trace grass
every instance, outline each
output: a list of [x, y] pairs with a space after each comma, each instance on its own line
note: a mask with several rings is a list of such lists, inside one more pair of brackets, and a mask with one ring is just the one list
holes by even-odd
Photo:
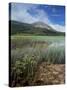
[[64, 64], [65, 62], [65, 50], [64, 46], [58, 46], [60, 45], [56, 46], [50, 47], [51, 44], [55, 42], [60, 43], [58, 42], [62, 42], [60, 41], [64, 42], [64, 36], [11, 36], [11, 78], [12, 80], [11, 85], [14, 86], [21, 86], [21, 85], [23, 86], [29, 84], [29, 82], [32, 82], [34, 76], [37, 69], [37, 67], [40, 63], [45, 62], [51, 64], [51, 63], [56, 64]]
[[28, 38], [29, 39], [42, 41], [57, 41], [64, 40], [64, 36], [27, 36], [19, 35], [21, 36], [17, 35], [13, 35], [12, 37], [11, 35], [11, 39], [21, 39], [21, 40], [26, 38], [27, 39]]

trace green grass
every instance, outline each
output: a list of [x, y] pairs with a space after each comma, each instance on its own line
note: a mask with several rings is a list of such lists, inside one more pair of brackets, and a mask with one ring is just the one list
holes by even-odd
[[27, 38], [25, 39], [29, 38], [27, 39], [37, 40], [44, 41], [44, 40], [48, 41], [52, 41], [57, 40], [55, 41], [60, 40], [64, 40], [65, 37], [63, 36], [23, 36], [22, 33], [19, 37], [19, 35], [15, 35], [11, 36], [11, 39], [20, 39]]
[[[44, 42], [49, 43], [49, 44], [53, 42], [58, 42], [65, 41], [65, 37], [63, 36], [25, 36], [19, 35], [21, 36], [17, 35], [13, 35], [15, 36], [11, 36], [11, 41], [14, 42], [10, 44], [16, 44], [16, 47], [18, 45], [19, 46], [20, 44], [20, 47], [24, 45], [22, 44], [27, 45], [25, 44], [30, 43], [32, 44], [34, 42], [41, 42], [39, 43]], [[29, 45], [30, 45], [31, 44], [29, 44]]]
[[65, 49], [64, 45], [62, 46], [57, 45], [57, 46], [55, 45], [51, 47], [50, 45], [53, 43], [57, 43], [56, 42], [58, 43], [63, 42], [64, 44], [64, 36], [23, 36], [19, 35], [21, 36], [15, 35], [17, 36], [13, 35], [15, 36], [11, 36], [11, 74], [12, 82], [12, 86], [17, 86], [18, 83], [21, 87], [22, 84], [24, 87], [24, 83], [28, 81], [32, 82], [30, 81], [32, 81], [35, 74], [35, 72], [37, 69], [37, 65], [38, 65], [43, 62], [45, 62], [51, 64], [64, 64], [65, 62]]

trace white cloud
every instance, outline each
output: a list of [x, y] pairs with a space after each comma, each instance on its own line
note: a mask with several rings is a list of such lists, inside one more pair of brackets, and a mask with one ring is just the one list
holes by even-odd
[[[31, 6], [28, 5], [28, 6], [22, 6], [22, 10], [20, 9], [21, 7], [19, 6], [19, 7], [16, 7], [16, 5], [12, 5], [12, 12], [11, 12], [11, 18], [12, 20], [17, 20], [22, 22], [26, 22], [26, 23], [32, 23], [37, 21], [42, 21], [48, 24], [50, 22], [48, 18], [48, 16], [45, 11], [38, 9], [37, 7], [35, 7], [33, 5]], [[35, 13], [35, 16], [33, 16], [27, 11], [32, 8], [32, 10], [34, 10], [36, 13]], [[18, 8], [18, 10], [16, 10]], [[15, 7], [15, 8], [14, 7]], [[15, 9], [15, 10], [14, 10]]]
[[[32, 4], [28, 5], [30, 4], [25, 5], [21, 5], [13, 4], [12, 6], [11, 15], [11, 19], [14, 20], [15, 20], [27, 23], [33, 23], [39, 21], [41, 21], [52, 26], [52, 27], [58, 31], [64, 32], [65, 31], [65, 27], [61, 25], [57, 24], [52, 24], [52, 23], [49, 18], [46, 12], [41, 9], [36, 8], [39, 7], [37, 5], [35, 6]], [[30, 9], [34, 10], [31, 12], [35, 12], [35, 15], [34, 16], [29, 13], [28, 10], [30, 10]], [[53, 12], [56, 12], [54, 8]], [[57, 16], [56, 14], [55, 16]]]
[[54, 7], [52, 10], [53, 13], [56, 13], [56, 9]]
[[58, 14], [53, 14], [50, 16], [58, 17], [59, 16], [60, 17], [62, 15]]
[[65, 26], [64, 26], [57, 24], [51, 24], [51, 25], [56, 31], [65, 32]]

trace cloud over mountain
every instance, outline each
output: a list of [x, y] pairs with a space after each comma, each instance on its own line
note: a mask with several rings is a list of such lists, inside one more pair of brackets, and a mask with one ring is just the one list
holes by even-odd
[[44, 5], [32, 4], [28, 4], [16, 3], [12, 3], [11, 6], [11, 20], [14, 20], [26, 23], [30, 23], [39, 22], [37, 21], [42, 22], [43, 22], [47, 24], [52, 26], [52, 27], [58, 31], [62, 31], [63, 33], [65, 31], [65, 27], [64, 23], [65, 23], [64, 19], [64, 15], [60, 13], [63, 13], [64, 12], [63, 8], [64, 10], [63, 6], [54, 6]]

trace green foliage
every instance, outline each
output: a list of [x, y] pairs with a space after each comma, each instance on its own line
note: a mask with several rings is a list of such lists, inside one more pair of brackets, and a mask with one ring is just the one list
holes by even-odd
[[30, 38], [26, 37], [17, 37], [19, 38], [15, 37], [12, 37], [11, 42], [11, 78], [12, 80], [11, 84], [12, 82], [11, 86], [21, 86], [21, 85], [23, 86], [28, 84], [30, 84], [28, 83], [32, 81], [34, 76], [35, 76], [35, 71], [36, 73], [37, 67], [38, 65], [43, 62], [55, 64], [64, 64], [65, 62], [65, 50], [64, 46], [54, 45], [55, 46], [50, 46], [53, 42], [57, 42], [60, 43], [58, 42], [62, 40], [63, 41], [65, 40], [63, 39], [59, 39], [56, 37], [55, 36], [52, 40], [52, 37], [46, 38], [45, 36], [44, 39], [40, 38], [40, 40], [37, 36], [37, 38], [33, 37], [35, 38], [28, 37]]
[[47, 53], [46, 58], [46, 60], [49, 62], [47, 63], [60, 64], [64, 64], [65, 62], [65, 51], [64, 47], [58, 47], [60, 46], [56, 47], [55, 46], [53, 47], [48, 48], [48, 49], [46, 53]]

